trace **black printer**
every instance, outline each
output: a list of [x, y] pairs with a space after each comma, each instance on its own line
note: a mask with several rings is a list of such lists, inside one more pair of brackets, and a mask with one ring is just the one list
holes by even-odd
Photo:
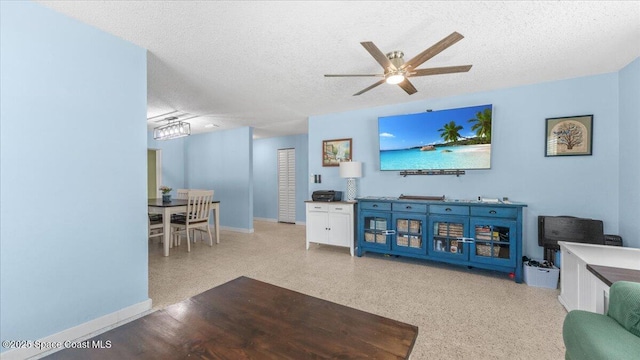
[[321, 201], [325, 202], [340, 201], [342, 200], [342, 191], [328, 190], [317, 190], [312, 193], [312, 200], [315, 201]]

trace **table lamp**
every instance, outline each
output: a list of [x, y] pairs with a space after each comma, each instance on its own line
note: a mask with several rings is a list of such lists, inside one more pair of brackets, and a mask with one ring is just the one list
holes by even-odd
[[362, 177], [362, 163], [357, 161], [351, 161], [349, 162], [340, 162], [340, 177], [347, 178], [347, 201], [354, 201], [356, 196], [357, 189], [356, 184], [356, 178]]

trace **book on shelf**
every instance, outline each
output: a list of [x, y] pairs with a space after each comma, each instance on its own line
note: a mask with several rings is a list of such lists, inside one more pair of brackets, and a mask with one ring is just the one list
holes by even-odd
[[369, 229], [384, 230], [388, 229], [387, 228], [387, 224], [386, 220], [382, 219], [370, 219], [369, 224]]
[[486, 231], [488, 232], [482, 231], [476, 231], [476, 237], [484, 237], [489, 239], [493, 238], [496, 239], [500, 237], [500, 233], [496, 231], [490, 232], [492, 231]]
[[458, 237], [462, 237], [464, 232], [464, 228], [462, 224], [461, 224], [438, 223], [438, 229], [437, 233], [439, 236]]
[[508, 234], [500, 234], [491, 236], [490, 234], [480, 234], [476, 233], [475, 239], [479, 240], [492, 241], [509, 241], [509, 239]]
[[445, 237], [451, 237], [456, 238], [463, 237], [463, 232], [449, 231], [450, 232], [443, 231], [439, 231], [438, 234], [438, 236]]

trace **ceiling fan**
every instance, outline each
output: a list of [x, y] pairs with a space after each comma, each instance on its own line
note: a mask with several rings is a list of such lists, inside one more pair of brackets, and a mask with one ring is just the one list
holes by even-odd
[[468, 72], [473, 65], [454, 66], [420, 69], [415, 69], [419, 66], [454, 44], [464, 38], [460, 33], [454, 32], [448, 36], [416, 56], [407, 62], [403, 60], [404, 53], [400, 51], [393, 51], [386, 54], [382, 53], [373, 42], [361, 42], [361, 44], [374, 58], [384, 69], [384, 74], [326, 74], [325, 77], [384, 77], [382, 79], [370, 86], [354, 94], [354, 97], [372, 89], [385, 82], [392, 84], [396, 84], [410, 95], [418, 92], [408, 78], [413, 77], [443, 74], [463, 72]]

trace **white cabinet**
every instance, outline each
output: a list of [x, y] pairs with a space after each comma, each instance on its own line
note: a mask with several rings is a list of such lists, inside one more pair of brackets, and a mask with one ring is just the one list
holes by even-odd
[[560, 294], [558, 298], [561, 304], [569, 311], [577, 309], [600, 313], [606, 313], [608, 305], [609, 287], [587, 269], [587, 265], [597, 265], [625, 269], [640, 270], [640, 249], [567, 242], [558, 242], [561, 252], [560, 287]]
[[351, 256], [354, 256], [354, 235], [355, 231], [354, 222], [354, 211], [355, 203], [343, 202], [306, 202], [306, 247], [308, 251], [310, 243], [315, 243], [346, 247], [350, 249]]
[[563, 246], [561, 246], [561, 260], [560, 283], [560, 293], [559, 300], [569, 312], [574, 309], [580, 309], [579, 302], [579, 283], [580, 273], [587, 270], [584, 261], [582, 261], [570, 251]]

